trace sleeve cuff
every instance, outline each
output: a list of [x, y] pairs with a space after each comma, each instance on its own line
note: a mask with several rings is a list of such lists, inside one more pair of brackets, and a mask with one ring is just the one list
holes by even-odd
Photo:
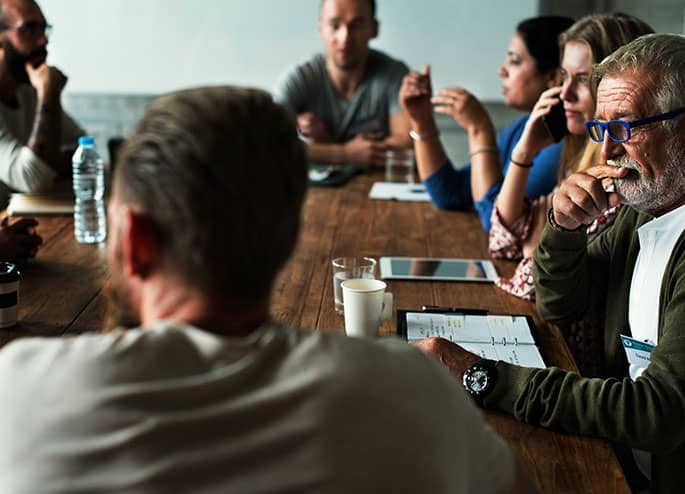
[[498, 361], [496, 365], [497, 373], [497, 381], [495, 387], [492, 391], [483, 401], [484, 407], [488, 409], [496, 409], [513, 415], [514, 411], [514, 406], [519, 397], [525, 390], [530, 379], [539, 369], [529, 368], [512, 365], [502, 361]]

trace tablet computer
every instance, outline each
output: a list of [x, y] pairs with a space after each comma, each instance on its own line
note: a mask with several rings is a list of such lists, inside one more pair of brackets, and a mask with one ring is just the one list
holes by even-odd
[[438, 258], [398, 257], [380, 257], [381, 279], [405, 279], [428, 280], [474, 282], [494, 282], [498, 275], [492, 262], [484, 259], [460, 259]]

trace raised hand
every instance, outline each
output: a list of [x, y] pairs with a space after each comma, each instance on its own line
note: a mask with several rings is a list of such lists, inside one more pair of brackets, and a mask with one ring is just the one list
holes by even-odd
[[530, 115], [520, 139], [512, 151], [512, 158], [520, 162], [528, 163], [532, 162], [533, 158], [540, 150], [554, 142], [549, 132], [542, 121], [542, 117], [550, 113], [552, 106], [562, 101], [559, 96], [562, 88], [560, 86], [551, 88], [543, 92], [534, 107]]
[[603, 211], [620, 203], [620, 196], [614, 192], [606, 192], [602, 179], [623, 177], [630, 171], [626, 168], [604, 165], [597, 165], [582, 172], [578, 172], [571, 175], [561, 184], [553, 199], [554, 220], [560, 226], [568, 230], [573, 230], [583, 225], [588, 225], [595, 219], [601, 215]]
[[452, 116], [457, 123], [469, 132], [473, 132], [490, 125], [490, 118], [485, 108], [478, 99], [465, 89], [458, 87], [449, 87], [440, 90], [436, 96], [431, 99], [435, 105], [435, 112]]
[[68, 79], [58, 68], [48, 65], [44, 63], [34, 68], [32, 64], [28, 63], [25, 66], [28, 74], [30, 83], [37, 91], [39, 98], [56, 97], [60, 95], [66, 84]]
[[426, 65], [421, 72], [413, 71], [405, 76], [399, 93], [399, 103], [408, 116], [414, 128], [419, 129], [430, 125], [434, 127], [434, 120], [431, 99], [432, 92], [430, 70], [430, 66]]

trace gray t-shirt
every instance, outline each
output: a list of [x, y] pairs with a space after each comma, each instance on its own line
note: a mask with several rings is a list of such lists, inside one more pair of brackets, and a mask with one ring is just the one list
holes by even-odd
[[481, 412], [473, 405], [457, 380], [433, 359], [397, 339], [383, 339], [376, 343], [347, 337], [341, 334], [296, 331], [270, 324], [245, 337], [225, 337], [174, 322], [159, 322], [145, 328], [61, 339], [26, 338], [11, 343], [0, 351], [0, 492], [17, 494], [130, 493], [142, 494], [184, 492], [197, 494], [294, 492], [301, 493], [471, 493], [508, 492], [513, 481], [513, 456], [509, 448], [485, 423]]
[[327, 73], [325, 56], [321, 53], [316, 55], [308, 61], [289, 70], [281, 80], [275, 91], [274, 99], [294, 114], [309, 112], [313, 113], [324, 121], [334, 142], [341, 143], [349, 140], [359, 133], [381, 133], [384, 137], [390, 135], [389, 117], [400, 111], [398, 97], [403, 78], [409, 71], [407, 65], [376, 50], [370, 50], [366, 73], [363, 80], [353, 98], [349, 101], [339, 95], [334, 88]]

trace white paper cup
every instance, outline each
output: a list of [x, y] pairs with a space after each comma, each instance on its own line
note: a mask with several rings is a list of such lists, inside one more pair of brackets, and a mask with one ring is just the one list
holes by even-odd
[[391, 293], [385, 293], [388, 284], [380, 280], [370, 279], [349, 279], [341, 283], [343, 294], [345, 326], [345, 331], [348, 336], [372, 338], [378, 336], [378, 329], [382, 320], [389, 319], [392, 314], [393, 297]]

